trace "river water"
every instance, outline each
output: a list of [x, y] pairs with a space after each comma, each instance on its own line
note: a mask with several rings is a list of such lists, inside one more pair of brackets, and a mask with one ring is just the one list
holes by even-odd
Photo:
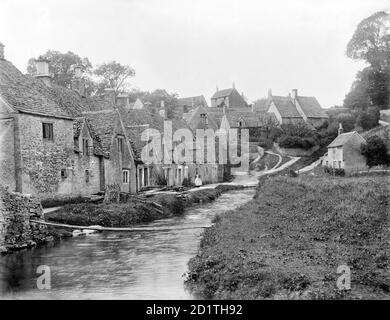
[[[17, 252], [6, 256], [0, 256], [0, 299], [192, 299], [191, 294], [184, 289], [184, 277], [189, 259], [196, 254], [203, 229], [195, 228], [193, 229], [147, 232], [106, 232], [75, 238], [71, 238], [57, 243]], [[254, 194], [253, 190], [247, 189], [222, 194], [218, 199], [210, 203], [189, 208], [184, 216], [160, 220], [144, 225], [152, 227], [190, 227], [209, 226], [213, 217], [218, 214], [238, 207], [251, 199]], [[51, 276], [51, 290], [38, 290], [37, 285], [37, 279], [40, 275], [36, 271], [39, 265], [49, 266]]]

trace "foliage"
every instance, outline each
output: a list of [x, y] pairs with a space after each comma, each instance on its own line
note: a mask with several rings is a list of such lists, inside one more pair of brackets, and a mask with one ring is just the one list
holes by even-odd
[[292, 136], [284, 135], [279, 138], [278, 142], [280, 147], [287, 148], [296, 148], [309, 149], [315, 145], [316, 144], [314, 139], [312, 138], [303, 138], [299, 136]]
[[164, 175], [165, 174], [161, 171], [158, 171], [154, 170], [153, 173], [153, 177], [156, 185], [164, 186], [168, 184], [168, 182]]
[[98, 91], [101, 92], [106, 88], [113, 89], [116, 95], [119, 93], [128, 89], [128, 79], [135, 76], [135, 70], [129, 66], [121, 64], [115, 61], [109, 61], [111, 62], [104, 63], [100, 65], [94, 70], [94, 74], [99, 78], [98, 87]]
[[[73, 66], [77, 64], [82, 65], [85, 73], [89, 74], [92, 68], [92, 65], [88, 58], [82, 58], [76, 54], [70, 51], [63, 53], [53, 50], [48, 50], [47, 52], [40, 56], [40, 58], [44, 58], [50, 60], [49, 67], [49, 71], [53, 76], [53, 82], [58, 85], [63, 86], [69, 88], [71, 87], [71, 81], [74, 73]], [[36, 75], [36, 67], [35, 62], [36, 58], [31, 58], [28, 60], [27, 73], [31, 75]], [[92, 80], [88, 78], [88, 84], [92, 86]]]
[[377, 126], [378, 126], [380, 117], [380, 112], [378, 108], [374, 107], [369, 107], [367, 110], [359, 112], [357, 123], [360, 126], [365, 130], [368, 130]]
[[323, 169], [325, 173], [335, 176], [345, 176], [345, 170], [341, 168], [335, 168], [327, 166], [324, 166]]
[[281, 127], [283, 134], [289, 136], [295, 136], [303, 138], [306, 137], [312, 137], [313, 135], [313, 131], [306, 123], [302, 121], [303, 122], [294, 123], [282, 124]]
[[273, 146], [273, 141], [270, 139], [264, 138], [260, 138], [258, 142], [258, 145], [263, 148], [266, 149], [271, 149]]
[[352, 114], [346, 113], [341, 113], [336, 117], [336, 121], [339, 125], [340, 122], [342, 124], [343, 132], [348, 132], [352, 131], [355, 127], [356, 119]]
[[390, 165], [390, 157], [386, 143], [378, 136], [372, 136], [367, 139], [367, 144], [362, 144], [361, 148], [361, 152], [366, 158], [366, 163], [370, 168], [374, 166], [383, 165]]
[[192, 187], [195, 185], [191, 182], [191, 178], [184, 178], [182, 184], [184, 187]]
[[390, 14], [383, 12], [377, 12], [359, 23], [356, 30], [348, 44], [346, 52], [347, 56], [353, 59], [359, 59], [367, 62], [374, 67], [379, 69], [384, 66], [390, 66], [390, 36], [389, 32], [390, 18]]

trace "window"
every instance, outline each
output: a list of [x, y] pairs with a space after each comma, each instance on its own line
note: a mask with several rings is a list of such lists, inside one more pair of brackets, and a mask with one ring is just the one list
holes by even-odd
[[88, 139], [83, 139], [83, 154], [87, 156], [89, 155], [89, 143]]
[[202, 120], [204, 124], [208, 124], [208, 117], [206, 113], [202, 113], [201, 112], [200, 117]]
[[74, 145], [78, 150], [79, 146], [79, 137], [74, 137]]
[[85, 170], [85, 182], [88, 183], [90, 179], [90, 174], [89, 170]]
[[63, 178], [63, 179], [67, 177], [67, 173], [66, 169], [61, 169], [61, 178]]
[[129, 182], [129, 170], [123, 170], [122, 173], [122, 182], [126, 184], [130, 183]]
[[117, 142], [118, 152], [123, 153], [124, 145], [124, 140], [123, 136], [118, 136], [117, 138]]
[[336, 161], [333, 161], [333, 168], [336, 168]]
[[53, 124], [51, 123], [42, 123], [43, 135], [43, 139], [44, 139], [48, 140], [53, 141]]
[[341, 161], [338, 162], [339, 168], [341, 168]]

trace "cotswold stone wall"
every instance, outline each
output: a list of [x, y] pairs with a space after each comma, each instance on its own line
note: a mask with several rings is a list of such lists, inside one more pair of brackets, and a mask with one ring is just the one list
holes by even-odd
[[20, 249], [31, 247], [52, 240], [52, 239], [47, 232], [46, 226], [30, 222], [33, 219], [42, 219], [43, 217], [42, 207], [38, 198], [31, 196], [9, 191], [0, 185], [0, 252], [5, 253]]

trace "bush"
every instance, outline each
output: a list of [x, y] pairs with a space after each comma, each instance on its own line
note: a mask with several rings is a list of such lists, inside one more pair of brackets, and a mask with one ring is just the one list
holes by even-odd
[[186, 187], [193, 187], [194, 185], [194, 183], [192, 183], [190, 178], [185, 178], [182, 183], [183, 186]]
[[168, 182], [163, 173], [163, 172], [154, 171], [153, 173], [154, 177], [154, 180], [156, 185], [160, 185], [160, 186], [164, 185], [164, 186], [168, 184]]
[[380, 112], [378, 108], [374, 107], [371, 107], [366, 110], [362, 111], [360, 111], [358, 116], [357, 123], [360, 126], [365, 130], [368, 130], [377, 126], [378, 126], [380, 117]]
[[345, 170], [341, 168], [334, 168], [327, 166], [324, 167], [324, 172], [331, 175], [340, 176], [345, 176]]
[[372, 136], [367, 139], [367, 144], [363, 144], [361, 147], [361, 152], [366, 158], [366, 163], [370, 168], [374, 166], [381, 165], [390, 165], [390, 155], [389, 155], [386, 143], [378, 136]]
[[62, 206], [69, 204], [73, 204], [89, 202], [88, 201], [85, 197], [78, 196], [80, 197], [67, 198], [59, 199], [52, 199], [42, 200], [41, 203], [42, 207], [45, 208], [49, 208], [53, 207]]
[[266, 149], [271, 149], [273, 145], [273, 141], [271, 139], [261, 138], [260, 138], [258, 142], [258, 145], [263, 148]]
[[315, 145], [315, 141], [314, 138], [302, 138], [298, 136], [292, 136], [284, 135], [279, 138], [278, 142], [280, 146], [280, 147], [287, 148], [294, 148], [309, 149]]

